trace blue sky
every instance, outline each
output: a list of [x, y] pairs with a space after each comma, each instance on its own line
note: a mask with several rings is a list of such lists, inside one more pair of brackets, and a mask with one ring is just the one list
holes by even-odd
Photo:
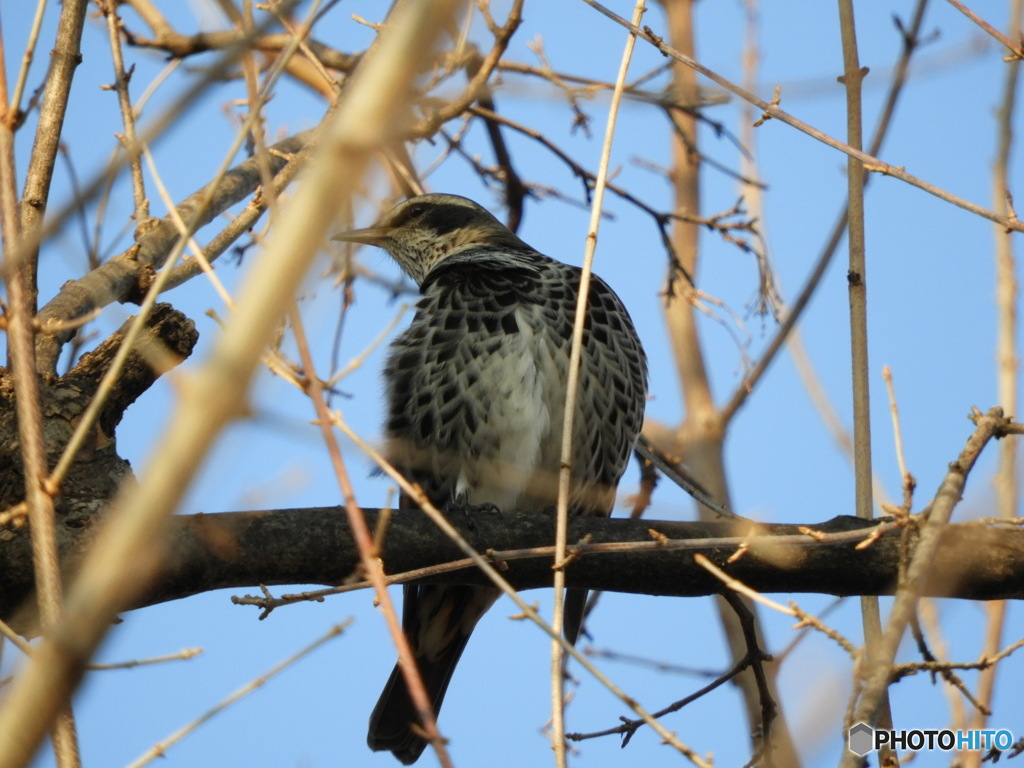
[[[397, 766], [365, 748], [365, 722], [395, 658], [369, 592], [283, 609], [259, 623], [256, 610], [231, 605], [232, 589], [127, 614], [100, 651], [101, 661], [130, 660], [201, 646], [204, 654], [190, 661], [90, 675], [75, 701], [85, 766], [121, 766], [340, 621], [355, 619], [347, 631], [167, 752], [163, 766]], [[866, 198], [873, 466], [891, 497], [900, 493], [882, 368], [891, 366], [899, 399], [906, 459], [918, 482], [916, 510], [925, 504], [970, 433], [969, 408], [995, 405], [993, 225], [891, 178], [874, 178]], [[946, 3], [932, 3], [924, 28], [933, 37], [920, 53], [881, 158], [969, 200], [991, 207], [990, 173], [1005, 52]], [[788, 355], [782, 354], [732, 425], [726, 459], [735, 511], [766, 522], [814, 522], [853, 512], [853, 472], [810, 402]], [[479, 626], [451, 686], [440, 723], [456, 765], [545, 765], [551, 749], [541, 729], [549, 716], [546, 638], [530, 625], [507, 620], [516, 608], [502, 600]], [[338, 494], [308, 400], [264, 371], [252, 389], [252, 416], [228, 429], [179, 510], [184, 513], [336, 504]], [[776, 120], [756, 129], [759, 171], [766, 184], [763, 231], [785, 300], [794, 297], [816, 258], [846, 194], [845, 157]], [[783, 108], [834, 137], [846, 134], [838, 24], [834, 4], [807, 0], [764, 5], [757, 93], [766, 99], [780, 83]], [[684, 415], [658, 300], [666, 259], [649, 219], [609, 197], [594, 267], [627, 302], [652, 362], [649, 418], [675, 425]], [[711, 600], [605, 595], [591, 626], [595, 647], [716, 672], [729, 666]], [[782, 704], [808, 766], [835, 764], [841, 749], [839, 726], [850, 688], [850, 662], [830, 640], [811, 634], [781, 667]], [[612, 80], [625, 40], [623, 32], [580, 2], [529, 3], [508, 57], [536, 63], [526, 43], [539, 38], [555, 70]], [[179, 200], [203, 184], [231, 142], [243, 86], [236, 80], [213, 89], [155, 147], [156, 162], [173, 197]], [[121, 128], [113, 94], [97, 87], [112, 80], [103, 22], [89, 18], [71, 107], [74, 126], [64, 137], [79, 177], [85, 179], [104, 166]], [[801, 324], [802, 338], [825, 390], [844, 423], [851, 421], [845, 252], [840, 251]], [[563, 99], [537, 82], [508, 74], [496, 96], [498, 108], [552, 137], [585, 166], [596, 167], [608, 105], [604, 96], [585, 103], [594, 138], [570, 133], [572, 116]], [[664, 117], [647, 106], [626, 103], [612, 153], [617, 180], [660, 209], [671, 205], [669, 184], [635, 160], [667, 165], [669, 132]], [[753, 260], [710, 232], [704, 232], [698, 286], [737, 313], [747, 353], [756, 357], [775, 327], [744, 309], [757, 287]], [[738, 695], [727, 685], [665, 722], [684, 742], [722, 765], [740, 765], [750, 756]], [[901, 44], [891, 14], [910, 15], [912, 2], [857, 3], [860, 60], [870, 71], [865, 83], [866, 128], [870, 132]], [[735, 1], [697, 4], [698, 59], [734, 82], [742, 77], [743, 4]], [[521, 236], [536, 248], [570, 263], [581, 262], [589, 212], [556, 200], [528, 203]], [[137, 468], [143, 465], [174, 406], [174, 388], [165, 379], [130, 409], [118, 433], [120, 451]], [[334, 252], [328, 247], [304, 286], [302, 305], [318, 364], [327, 370], [340, 299], [324, 274]], [[347, 396], [334, 402], [361, 436], [380, 436], [382, 348], [341, 385]], [[359, 282], [339, 353], [342, 364], [360, 352], [400, 308], [377, 286]], [[706, 684], [706, 679], [597, 661], [649, 710], [659, 708]], [[585, 766], [668, 765], [680, 760], [651, 733], [640, 733], [624, 751], [613, 737], [583, 743], [574, 762]], [[892, 687], [897, 722], [907, 727], [944, 727], [950, 721], [947, 696], [920, 675]], [[979, 653], [985, 611], [980, 604], [946, 600], [938, 605], [949, 658], [973, 661]], [[707, 319], [700, 328], [715, 393], [723, 401], [741, 381], [743, 352], [722, 325]], [[379, 20], [382, 4], [350, 1], [331, 10], [317, 36], [344, 51], [361, 51], [372, 35], [349, 14]], [[198, 279], [164, 297], [195, 319], [203, 337], [181, 376], [202, 362], [218, 330], [203, 312], [224, 309], [210, 285]], [[508, 135], [521, 177], [580, 198], [570, 171], [525, 138]], [[570, 731], [612, 727], [625, 709], [583, 673], [568, 715]], [[266, 108], [270, 136], [312, 127], [323, 114], [321, 99], [288, 85]], [[84, 265], [80, 236], [71, 226], [46, 245], [41, 269], [43, 301]], [[1021, 657], [1006, 661], [991, 724], [1024, 735]], [[501, 215], [500, 199], [455, 158], [427, 179], [431, 189], [471, 196]], [[957, 521], [993, 514], [994, 445], [972, 473]], [[362, 505], [383, 505], [388, 489], [352, 444], [342, 446]], [[130, 243], [118, 230], [130, 221], [131, 189], [124, 177], [115, 185], [102, 243], [114, 254]], [[2, 10], [8, 73], [14, 72], [31, 13], [30, 4], [9, 4]], [[728, 210], [739, 196], [734, 179], [708, 168], [703, 179], [704, 215]], [[648, 517], [690, 520], [693, 503], [663, 482]], [[164, 66], [160, 55], [127, 49], [136, 97]], [[212, 11], [199, 1], [174, 7], [172, 20], [183, 32], [208, 23]], [[764, 612], [769, 649], [777, 652], [794, 638], [791, 618]], [[858, 600], [847, 600], [828, 620], [856, 642], [861, 634]], [[731, 168], [739, 163], [736, 147], [704, 130], [701, 150]], [[51, 7], [29, 87], [39, 84], [57, 15]], [[369, 269], [396, 278], [399, 269], [381, 252], [366, 248], [359, 257]], [[155, 97], [143, 118], [153, 118], [189, 77], [176, 74]], [[740, 106], [735, 99], [706, 113], [734, 132], [739, 131]], [[632, 77], [662, 64], [661, 55], [641, 43], [631, 69]], [[260, 253], [252, 248], [241, 268], [224, 260], [217, 268], [229, 288]], [[120, 324], [132, 308], [114, 306], [95, 325], [101, 337]], [[827, 595], [801, 595], [799, 605], [818, 614], [833, 602]], [[1019, 606], [1010, 605], [1007, 642], [1024, 635]], [[70, 198], [63, 166], [56, 175], [53, 210]], [[420, 145], [413, 156], [426, 168], [441, 146]], [[30, 147], [31, 122], [18, 136], [21, 170]], [[978, 9], [1002, 29], [1005, 8]], [[653, 8], [644, 22], [662, 31], [660, 10]], [[549, 592], [527, 593], [549, 613]], [[940, 755], [921, 755], [918, 765], [947, 764]], [[632, 493], [638, 478], [631, 469], [620, 489]], [[471, 145], [490, 161], [478, 128]], [[369, 200], [358, 211], [361, 223], [374, 215]], [[1019, 152], [1010, 179], [1024, 178]], [[152, 192], [154, 215], [166, 212]], [[35, 765], [53, 764], [46, 750]]]

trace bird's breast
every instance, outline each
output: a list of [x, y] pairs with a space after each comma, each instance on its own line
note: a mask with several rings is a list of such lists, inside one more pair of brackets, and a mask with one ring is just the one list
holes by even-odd
[[394, 343], [385, 374], [389, 390], [390, 411], [388, 421], [389, 457], [402, 469], [427, 488], [435, 488], [435, 504], [457, 499], [472, 504], [492, 503], [504, 509], [553, 503], [565, 392], [567, 361], [560, 355], [557, 343], [540, 329], [532, 307], [505, 306], [501, 312], [489, 312], [454, 320], [452, 312], [419, 315], [409, 330]]
[[549, 349], [549, 342], [537, 333], [523, 312], [512, 312], [516, 330], [502, 335], [501, 343], [473, 359], [469, 366], [469, 377], [474, 382], [465, 389], [465, 409], [475, 414], [476, 431], [465, 435], [468, 450], [462, 453], [457, 492], [473, 505], [488, 502], [505, 509], [521, 506], [544, 506], [543, 502], [550, 499], [557, 473], [557, 456], [549, 448], [560, 442], [564, 397], [565, 372]]

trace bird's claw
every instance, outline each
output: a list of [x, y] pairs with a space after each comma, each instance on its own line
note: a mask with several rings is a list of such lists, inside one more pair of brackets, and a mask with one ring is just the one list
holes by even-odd
[[450, 515], [458, 517], [463, 525], [470, 531], [476, 531], [476, 519], [482, 515], [501, 515], [501, 509], [496, 505], [490, 502], [486, 502], [479, 504], [470, 504], [461, 500], [457, 500], [448, 507], [448, 511]]
[[482, 514], [501, 515], [502, 511], [498, 506], [490, 502], [486, 502], [479, 504], [471, 504], [464, 502], [458, 501], [449, 506], [449, 511], [455, 513], [471, 517]]

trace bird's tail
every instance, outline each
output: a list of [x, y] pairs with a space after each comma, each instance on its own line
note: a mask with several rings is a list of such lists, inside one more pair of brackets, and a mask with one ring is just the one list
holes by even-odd
[[[373, 751], [389, 750], [405, 765], [414, 764], [429, 743], [421, 736], [420, 719], [408, 691], [400, 666], [396, 664], [380, 698], [370, 717], [367, 743]], [[439, 710], [458, 659], [466, 645], [464, 640], [459, 647], [451, 649], [452, 655], [439, 659], [438, 663], [426, 664], [418, 656], [417, 664], [428, 694], [431, 699], [435, 715]]]
[[[406, 585], [403, 612], [403, 628], [410, 643], [419, 672], [436, 718], [440, 709], [454, 670], [479, 619], [501, 592], [485, 587], [456, 586]], [[420, 718], [410, 696], [401, 668], [396, 664], [370, 717], [367, 742], [373, 751], [389, 750], [406, 766], [416, 762], [428, 744], [422, 733]], [[564, 635], [574, 644], [581, 628], [587, 595], [586, 589], [568, 589], [566, 593]]]
[[[455, 668], [478, 620], [500, 594], [495, 588], [459, 586], [406, 585], [403, 612], [403, 629], [410, 643], [417, 666], [435, 716], [439, 711]], [[396, 665], [370, 718], [367, 742], [374, 751], [389, 750], [405, 765], [414, 764], [429, 743], [423, 738], [420, 718], [410, 696], [400, 666]]]
[[567, 588], [565, 594], [563, 612], [563, 633], [569, 643], [575, 645], [583, 626], [585, 615], [585, 611], [589, 590], [581, 588]]

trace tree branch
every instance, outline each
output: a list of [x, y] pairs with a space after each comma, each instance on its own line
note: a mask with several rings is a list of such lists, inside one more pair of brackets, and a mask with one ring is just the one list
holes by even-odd
[[[55, 331], [37, 338], [37, 358], [39, 371], [52, 370], [63, 345], [75, 332], [75, 325], [67, 323], [114, 302], [138, 301], [146, 291], [156, 266], [162, 263], [181, 234], [170, 215], [152, 223], [132, 247], [111, 259], [81, 278], [66, 282], [58, 294], [39, 311], [38, 320], [45, 334], [47, 323], [66, 323]], [[177, 205], [177, 215], [189, 226], [198, 229], [257, 190], [261, 183], [258, 160], [253, 156], [229, 170], [218, 183], [206, 185]], [[314, 132], [305, 130], [274, 145], [268, 155], [272, 173], [279, 174], [288, 166], [291, 159], [307, 147]], [[207, 258], [211, 262], [226, 248], [227, 242], [220, 247], [208, 249]], [[236, 237], [241, 234], [237, 227], [231, 227]], [[290, 179], [297, 166], [290, 166]], [[190, 270], [188, 274], [197, 274], [199, 270]], [[255, 213], [262, 212], [262, 205]]]
[[[568, 541], [588, 543], [572, 548], [583, 553], [566, 570], [568, 585], [640, 594], [690, 596], [719, 593], [721, 584], [692, 560], [698, 551], [753, 588], [765, 592], [813, 592], [839, 595], [892, 594], [898, 575], [902, 531], [894, 526], [865, 549], [855, 549], [875, 528], [845, 515], [815, 526], [766, 525], [762, 536], [749, 537], [746, 553], [733, 563], [725, 563], [740, 546], [733, 522], [678, 522], [574, 517], [570, 522]], [[340, 583], [358, 571], [358, 553], [343, 515], [334, 507], [177, 517], [169, 545], [168, 559], [158, 580], [139, 601], [139, 605], [158, 603], [217, 588], [265, 584]], [[944, 531], [925, 594], [973, 599], [1024, 598], [1024, 530], [960, 523]], [[551, 585], [550, 550], [554, 542], [554, 517], [547, 513], [514, 512], [452, 521], [478, 552], [494, 552], [510, 581], [523, 590]], [[463, 553], [422, 513], [394, 511], [379, 551], [389, 575], [458, 560]], [[431, 577], [435, 582], [485, 584], [489, 580], [475, 569], [465, 568]], [[630, 541], [650, 549], [600, 552], [597, 545]], [[831, 543], [801, 532], [807, 528], [827, 534], [857, 532]], [[364, 509], [369, 526], [377, 527], [380, 510]], [[514, 559], [514, 551], [543, 548], [528, 558]], [[687, 542], [678, 548], [667, 542]]]
[[[914, 535], [909, 552], [901, 552], [903, 529], [890, 523], [880, 526], [842, 515], [810, 526], [774, 524], [757, 525], [755, 534], [737, 538], [734, 522], [685, 522], [572, 517], [568, 537], [577, 555], [566, 570], [567, 586], [629, 593], [687, 597], [718, 594], [722, 584], [693, 561], [697, 552], [752, 588], [764, 592], [821, 593], [838, 595], [893, 594], [901, 556], [913, 557], [918, 543]], [[343, 513], [335, 507], [176, 516], [166, 539], [166, 561], [151, 585], [134, 604], [136, 608], [186, 597], [215, 589], [298, 584], [339, 584], [358, 572], [359, 556]], [[970, 599], [1024, 599], [1024, 530], [1012, 525], [964, 523], [943, 527], [923, 591], [924, 595]], [[451, 520], [476, 551], [488, 553], [505, 569], [503, 573], [519, 590], [550, 586], [555, 517], [545, 512], [512, 512]], [[423, 514], [413, 511], [393, 512], [379, 550], [387, 573], [393, 575], [461, 560], [463, 553]], [[9, 568], [5, 551], [0, 570], [0, 619], [13, 621], [23, 633], [32, 633], [32, 623], [17, 615], [19, 607], [32, 596], [25, 581]], [[489, 584], [487, 577], [464, 562], [459, 570], [432, 569], [431, 582]], [[380, 510], [364, 509], [370, 528], [376, 528], [382, 519]], [[856, 548], [874, 533], [879, 536], [867, 546]], [[732, 563], [727, 561], [741, 548], [746, 551]], [[77, 560], [65, 560], [65, 570], [74, 568]]]
[[1024, 223], [1011, 216], [1005, 216], [959, 197], [907, 172], [904, 167], [896, 167], [835, 139], [766, 101], [746, 91], [710, 69], [668, 45], [649, 28], [641, 29], [607, 9], [595, 0], [583, 0], [589, 5], [613, 21], [628, 29], [649, 42], [665, 55], [673, 58], [711, 80], [728, 91], [762, 109], [766, 118], [775, 118], [819, 141], [861, 162], [867, 170], [896, 178], [956, 206], [994, 222], [1012, 231], [1024, 231]]
[[[50, 191], [50, 186], [74, 73], [82, 58], [80, 44], [88, 2], [84, 0], [75, 0], [63, 4], [54, 47], [51, 53], [51, 64], [44, 97], [41, 104], [38, 123], [22, 196], [21, 225], [23, 236], [29, 240], [42, 226]], [[16, 258], [26, 286], [28, 306], [35, 312], [37, 294], [36, 275], [39, 245], [33, 243], [30, 251], [23, 252], [19, 249]]]

